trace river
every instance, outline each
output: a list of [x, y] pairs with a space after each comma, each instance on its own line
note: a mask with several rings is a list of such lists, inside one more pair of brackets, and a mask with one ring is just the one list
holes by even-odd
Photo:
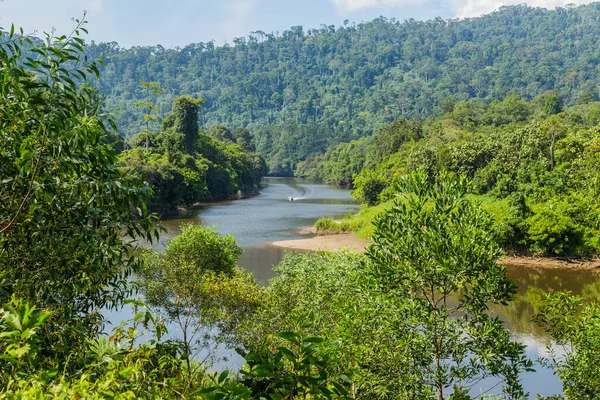
[[[259, 196], [241, 200], [204, 206], [186, 216], [164, 220], [163, 224], [167, 230], [155, 248], [160, 249], [174, 236], [178, 234], [182, 223], [204, 224], [217, 227], [221, 234], [233, 234], [244, 251], [239, 261], [240, 266], [253, 273], [256, 280], [265, 285], [274, 274], [272, 267], [280, 262], [287, 250], [270, 245], [275, 241], [298, 239], [312, 235], [299, 232], [304, 228], [311, 226], [322, 216], [340, 217], [358, 209], [347, 189], [294, 178], [267, 178]], [[508, 307], [497, 307], [491, 310], [500, 316], [515, 337], [527, 345], [527, 354], [533, 361], [545, 355], [545, 349], [549, 341], [548, 336], [531, 321], [544, 294], [552, 290], [570, 290], [589, 299], [598, 299], [600, 292], [600, 278], [595, 272], [521, 267], [508, 267], [509, 275], [519, 287], [514, 301]], [[525, 388], [534, 398], [536, 393], [546, 396], [561, 393], [561, 384], [551, 372], [536, 364], [537, 372], [522, 375]], [[241, 361], [233, 357], [229, 365], [220, 365], [227, 368]], [[290, 201], [290, 196], [296, 200]]]
[[[238, 264], [252, 273], [257, 281], [266, 284], [273, 275], [272, 267], [280, 262], [286, 250], [270, 245], [275, 241], [299, 239], [312, 236], [298, 232], [303, 228], [310, 227], [320, 218], [324, 216], [340, 217], [346, 214], [356, 212], [358, 208], [351, 196], [349, 190], [337, 186], [320, 184], [297, 178], [265, 178], [260, 195], [251, 198], [205, 206], [195, 210], [191, 215], [165, 220], [163, 224], [169, 233], [162, 235], [157, 248], [161, 248], [172, 237], [178, 234], [182, 223], [204, 224], [217, 227], [220, 233], [233, 235], [244, 250]], [[295, 201], [289, 201], [290, 196]]]

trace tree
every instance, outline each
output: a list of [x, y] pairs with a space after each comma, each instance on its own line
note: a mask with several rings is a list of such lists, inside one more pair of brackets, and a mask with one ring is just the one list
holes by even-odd
[[160, 107], [151, 102], [150, 97], [152, 94], [156, 95], [160, 94], [165, 90], [158, 86], [158, 82], [141, 82], [140, 86], [144, 89], [145, 95], [145, 101], [139, 101], [134, 104], [137, 107], [141, 108], [144, 112], [144, 121], [146, 126], [145, 135], [145, 147], [147, 152], [149, 148], [150, 123], [156, 121], [160, 116], [154, 112], [160, 111]]
[[600, 372], [596, 366], [600, 360], [600, 305], [596, 303], [591, 303], [584, 306], [581, 298], [568, 292], [555, 292], [546, 296], [543, 304], [536, 318], [539, 325], [545, 328], [555, 342], [549, 346], [549, 356], [541, 360], [543, 365], [554, 370], [556, 375], [562, 380], [564, 393], [567, 399], [593, 399], [597, 398], [600, 385]]
[[[132, 149], [121, 154], [120, 158], [126, 166], [132, 169], [139, 175], [143, 175], [155, 193], [149, 206], [155, 211], [168, 213], [174, 212], [181, 207], [190, 207], [199, 202], [225, 200], [256, 193], [262, 178], [267, 172], [264, 160], [261, 156], [249, 153], [240, 146], [226, 127], [216, 126], [210, 129], [211, 136], [204, 134], [198, 127], [198, 109], [203, 100], [195, 100], [187, 96], [176, 98], [173, 104], [173, 111], [164, 119], [161, 132], [153, 137], [150, 151], [143, 151], [142, 147]], [[240, 135], [240, 141], [249, 140], [249, 132]], [[225, 132], [229, 138], [224, 134], [220, 136], [219, 132]]]
[[421, 128], [419, 123], [408, 121], [402, 117], [393, 122], [380, 128], [375, 135], [374, 144], [370, 157], [370, 161], [380, 162], [386, 157], [397, 152], [402, 144], [414, 140], [418, 140], [421, 136]]
[[256, 150], [252, 137], [249, 130], [245, 128], [238, 128], [233, 131], [233, 137], [235, 138], [235, 142], [246, 151], [251, 152], [255, 152]]
[[544, 104], [544, 113], [547, 115], [552, 115], [560, 113], [562, 110], [562, 105], [560, 97], [557, 95], [550, 95], [546, 97]]
[[373, 172], [366, 172], [355, 177], [354, 182], [356, 189], [352, 192], [354, 198], [358, 199], [363, 203], [372, 206], [378, 203], [380, 194], [387, 186], [386, 182], [383, 177], [380, 176]]
[[595, 95], [591, 92], [587, 91], [582, 91], [584, 92], [581, 92], [577, 100], [577, 104], [588, 104], [594, 102], [596, 99]]
[[[324, 372], [330, 376], [347, 372], [350, 367], [359, 371], [353, 380], [352, 391], [355, 398], [411, 398], [419, 379], [419, 371], [414, 369], [412, 354], [408, 346], [397, 346], [405, 336], [404, 317], [399, 307], [382, 288], [372, 272], [370, 264], [363, 256], [349, 251], [332, 252], [288, 253], [276, 268], [277, 276], [272, 279], [265, 290], [265, 307], [252, 317], [239, 332], [245, 348], [265, 348], [272, 357], [277, 354], [279, 347], [288, 345], [276, 333], [283, 331], [302, 332], [306, 335], [339, 342], [328, 350], [330, 357]], [[311, 314], [310, 324], [305, 326], [307, 314]]]
[[183, 140], [184, 149], [188, 154], [192, 154], [195, 150], [196, 142], [199, 137], [198, 115], [201, 105], [205, 102], [204, 99], [195, 99], [189, 96], [179, 96], [173, 101], [172, 112], [163, 122], [163, 126], [171, 131], [170, 133], [174, 135], [177, 140], [180, 136]]
[[[88, 60], [81, 35], [85, 21], [77, 21], [77, 26], [70, 36], [52, 37], [47, 35], [44, 44], [13, 32], [1, 38], [0, 55], [2, 70], [0, 74], [0, 269], [1, 280], [0, 303], [4, 304], [14, 295], [51, 312], [53, 316], [38, 337], [44, 342], [42, 356], [49, 364], [63, 365], [70, 354], [87, 348], [89, 338], [102, 329], [104, 319], [100, 312], [102, 308], [117, 308], [130, 292], [128, 276], [140, 266], [138, 260], [131, 255], [136, 246], [132, 239], [140, 236], [149, 240], [158, 236], [145, 206], [151, 192], [140, 178], [122, 173], [118, 166], [115, 148], [110, 142], [112, 121], [102, 113], [98, 94], [86, 82], [99, 76], [99, 60]], [[69, 367], [76, 363], [72, 358]]]
[[242, 319], [250, 317], [256, 308], [260, 307], [262, 289], [256, 285], [251, 276], [236, 267], [236, 262], [241, 252], [232, 235], [220, 236], [215, 229], [188, 224], [182, 226], [182, 233], [170, 241], [164, 253], [149, 252], [144, 255], [145, 263], [141, 272], [143, 289], [148, 304], [157, 307], [167, 322], [175, 324], [180, 329], [188, 370], [190, 375], [194, 370], [190, 360], [198, 355], [199, 351], [220, 342], [227, 341], [231, 344], [234, 329]]
[[448, 97], [443, 100], [442, 100], [440, 104], [440, 108], [443, 114], [449, 114], [453, 112], [455, 107], [456, 103], [452, 97]]
[[[293, 28], [280, 35], [266, 34], [263, 41], [251, 36], [244, 45], [241, 38], [236, 39], [240, 46], [215, 46], [213, 42], [168, 49], [157, 45], [112, 51], [107, 63], [107, 72], [101, 88], [110, 105], [123, 111], [119, 118], [119, 126], [126, 135], [136, 134], [139, 124], [133, 103], [143, 99], [137, 88], [140, 80], [159, 80], [173, 89], [161, 94], [158, 102], [165, 104], [173, 100], [173, 92], [201, 93], [207, 100], [201, 121], [208, 126], [226, 124], [232, 128], [243, 126], [251, 129], [261, 153], [269, 163], [276, 154], [283, 155], [286, 148], [297, 148], [307, 141], [305, 137], [284, 135], [263, 139], [264, 127], [273, 124], [278, 131], [289, 123], [301, 124], [310, 121], [326, 129], [324, 139], [314, 142], [315, 152], [323, 153], [329, 145], [369, 135], [378, 127], [400, 117], [422, 120], [440, 110], [450, 116], [455, 111], [464, 127], [473, 122], [471, 112], [459, 104], [465, 99], [484, 104], [504, 98], [506, 93], [513, 91], [525, 100], [556, 90], [567, 104], [575, 104], [581, 92], [592, 91], [598, 94], [600, 76], [585, 68], [586, 63], [598, 63], [597, 50], [600, 46], [600, 27], [591, 26], [583, 32], [580, 25], [600, 18], [600, 10], [593, 3], [572, 9], [540, 10], [533, 7], [513, 6], [481, 17], [449, 23], [439, 19], [419, 23], [410, 20], [402, 22], [380, 18], [338, 30], [332, 26], [306, 32]], [[114, 44], [99, 43], [90, 46], [90, 54], [101, 54], [112, 49]], [[504, 109], [496, 115], [504, 119], [517, 119], [519, 114], [506, 114]], [[294, 166], [307, 157], [295, 154]], [[270, 141], [268, 149], [259, 145], [262, 140]], [[523, 30], [536, 32], [524, 37]]]
[[502, 253], [496, 241], [493, 219], [477, 205], [467, 200], [468, 184], [466, 178], [455, 178], [443, 171], [432, 185], [424, 171], [418, 171], [402, 178], [399, 185], [400, 195], [391, 208], [375, 219], [374, 245], [366, 250], [382, 283], [397, 299], [398, 304], [404, 305], [404, 316], [410, 332], [403, 343], [410, 343], [417, 357], [428, 361], [417, 365], [425, 382], [435, 389], [438, 398], [442, 400], [450, 388], [454, 393], [467, 395], [472, 384], [488, 376], [500, 377], [504, 382], [504, 391], [512, 397], [520, 398], [524, 395], [519, 380], [519, 372], [530, 368], [531, 364], [524, 356], [524, 345], [511, 340], [498, 317], [493, 318], [488, 315], [488, 304], [507, 304], [514, 292], [514, 285], [507, 276], [506, 269], [496, 263]]
[[236, 143], [236, 138], [226, 126], [221, 125], [217, 125], [210, 128], [207, 133], [211, 136], [227, 144]]

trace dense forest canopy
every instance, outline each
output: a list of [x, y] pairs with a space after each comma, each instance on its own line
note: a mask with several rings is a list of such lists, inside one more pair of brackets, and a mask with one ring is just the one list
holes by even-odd
[[124, 169], [144, 177], [152, 189], [153, 197], [148, 203], [152, 210], [170, 214], [180, 208], [187, 208], [199, 202], [227, 200], [255, 194], [267, 169], [264, 159], [253, 151], [249, 131], [240, 128], [231, 133], [225, 126], [215, 126], [206, 133], [198, 127], [198, 116], [203, 100], [180, 95], [173, 102], [172, 112], [164, 119], [161, 129], [157, 132], [146, 130], [133, 137], [130, 143], [132, 148], [122, 152], [120, 156]]
[[[501, 305], [521, 307], [506, 268], [498, 263], [502, 250], [499, 241], [552, 254], [597, 254], [600, 247], [599, 179], [600, 105], [590, 91], [578, 97], [580, 105], [564, 110], [559, 93], [546, 93], [528, 103], [513, 92], [487, 104], [446, 98], [440, 105], [443, 113], [423, 121], [401, 117], [379, 127], [372, 136], [359, 138], [307, 159], [295, 169], [333, 180], [352, 179], [359, 197], [369, 204], [389, 203], [374, 220], [371, 244], [362, 255], [347, 252], [288, 254], [276, 269], [277, 276], [264, 288], [236, 264], [242, 251], [232, 236], [222, 236], [213, 228], [186, 224], [161, 252], [139, 248], [141, 239], [159, 239], [158, 219], [149, 211], [162, 205], [187, 206], [203, 199], [224, 199], [255, 188], [267, 166], [255, 152], [275, 137], [254, 143], [247, 127], [234, 129], [218, 124], [200, 130], [198, 114], [204, 101], [196, 94], [174, 97], [171, 112], [159, 126], [155, 100], [163, 93], [155, 80], [137, 83], [145, 99], [133, 103], [142, 116], [142, 125], [125, 145], [115, 133], [116, 123], [104, 113], [102, 99], [89, 82], [100, 78], [100, 60], [88, 58], [82, 37], [85, 23], [77, 20], [73, 33], [37, 41], [12, 28], [0, 40], [0, 395], [2, 399], [191, 399], [204, 400], [305, 399], [479, 399], [486, 379], [507, 399], [529, 398], [521, 382], [522, 374], [540, 366], [549, 368], [563, 383], [562, 394], [539, 399], [594, 399], [600, 386], [600, 307], [596, 282], [584, 287], [582, 298], [563, 292], [526, 294], [537, 324], [551, 335], [548, 356], [534, 364], [526, 355], [526, 344], [510, 333], [494, 310]], [[289, 121], [268, 127], [293, 154], [306, 155], [328, 141], [316, 127], [327, 128], [326, 123]], [[200, 355], [223, 345], [236, 349], [246, 362], [237, 373], [212, 373], [212, 357]], [[115, 311], [132, 304], [132, 318], [115, 326], [109, 339], [105, 334], [108, 310]], [[278, 151], [270, 158], [291, 171], [294, 162]], [[499, 221], [485, 209], [482, 198], [501, 206]], [[148, 306], [130, 295], [142, 294]]]
[[[487, 105], [471, 101], [443, 102], [445, 112], [421, 122], [402, 118], [378, 128], [373, 135], [331, 147], [326, 153], [311, 156], [297, 166], [296, 174], [326, 181], [354, 185], [354, 196], [368, 206], [385, 205], [396, 195], [398, 181], [413, 171], [423, 170], [432, 178], [446, 172], [467, 176], [472, 181], [474, 194], [485, 202], [489, 211], [494, 212], [505, 250], [556, 255], [600, 255], [600, 187], [599, 182], [600, 104], [583, 95], [578, 105], [563, 110], [559, 96], [549, 93], [527, 102], [510, 92], [502, 101], [496, 100]], [[318, 224], [323, 231], [361, 229], [354, 220], [339, 225], [324, 219]]]
[[164, 117], [168, 113], [173, 99], [183, 94], [205, 99], [200, 124], [207, 127], [217, 124], [249, 128], [257, 139], [258, 151], [270, 160], [277, 173], [288, 173], [311, 152], [324, 151], [327, 146], [370, 134], [375, 127], [400, 117], [421, 118], [436, 111], [444, 99], [451, 97], [456, 101], [474, 99], [486, 102], [502, 98], [510, 90], [527, 100], [550, 90], [557, 90], [567, 106], [575, 103], [583, 91], [598, 95], [600, 79], [597, 69], [600, 59], [600, 3], [549, 10], [522, 5], [507, 7], [484, 17], [460, 20], [398, 21], [381, 17], [370, 22], [336, 27], [323, 25], [316, 30], [295, 26], [279, 35], [256, 31], [246, 38], [235, 38], [233, 43], [218, 47], [212, 42], [191, 44], [182, 48], [166, 49], [161, 46], [122, 48], [116, 43], [91, 44], [87, 51], [94, 56], [103, 55], [106, 65], [99, 88], [116, 114], [122, 134], [128, 136], [140, 132], [144, 123], [142, 114], [133, 104], [144, 97], [140, 81], [157, 81], [166, 90], [157, 98]]

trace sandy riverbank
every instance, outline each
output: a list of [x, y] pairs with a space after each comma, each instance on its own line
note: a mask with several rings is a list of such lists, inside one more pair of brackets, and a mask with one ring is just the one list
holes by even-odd
[[345, 248], [362, 253], [363, 253], [368, 244], [367, 242], [358, 238], [352, 234], [337, 234], [335, 235], [318, 236], [310, 238], [295, 240], [280, 241], [272, 243], [274, 246], [292, 249], [315, 251], [333, 251]]
[[[291, 249], [311, 251], [335, 251], [341, 249], [348, 249], [362, 254], [370, 243], [357, 237], [352, 233], [331, 235], [317, 236], [305, 239], [273, 242], [274, 246]], [[596, 259], [573, 259], [569, 260], [554, 258], [534, 257], [512, 256], [505, 256], [500, 260], [500, 264], [507, 266], [522, 267], [528, 267], [558, 269], [583, 269], [590, 270], [597, 269], [600, 273], [600, 260]], [[301, 234], [309, 234], [314, 233], [314, 228], [306, 228], [301, 230]]]

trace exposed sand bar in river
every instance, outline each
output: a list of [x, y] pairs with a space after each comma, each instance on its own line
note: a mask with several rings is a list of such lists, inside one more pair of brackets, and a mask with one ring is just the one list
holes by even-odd
[[352, 234], [338, 234], [334, 235], [317, 236], [312, 238], [294, 240], [278, 241], [273, 243], [274, 246], [282, 247], [291, 249], [315, 251], [333, 251], [345, 248], [362, 253], [369, 244], [369, 243], [356, 237]]
[[[357, 237], [349, 232], [342, 234], [318, 236], [305, 239], [281, 241], [274, 242], [273, 245], [279, 247], [298, 250], [315, 251], [335, 251], [341, 249], [348, 249], [362, 254], [370, 243]], [[600, 270], [600, 260], [596, 259], [573, 259], [569, 260], [554, 258], [511, 256], [506, 256], [500, 259], [500, 264], [508, 266], [517, 266], [541, 268], [576, 269], [587, 269], [591, 270], [596, 269]], [[301, 233], [311, 233], [311, 230], [305, 229]]]

